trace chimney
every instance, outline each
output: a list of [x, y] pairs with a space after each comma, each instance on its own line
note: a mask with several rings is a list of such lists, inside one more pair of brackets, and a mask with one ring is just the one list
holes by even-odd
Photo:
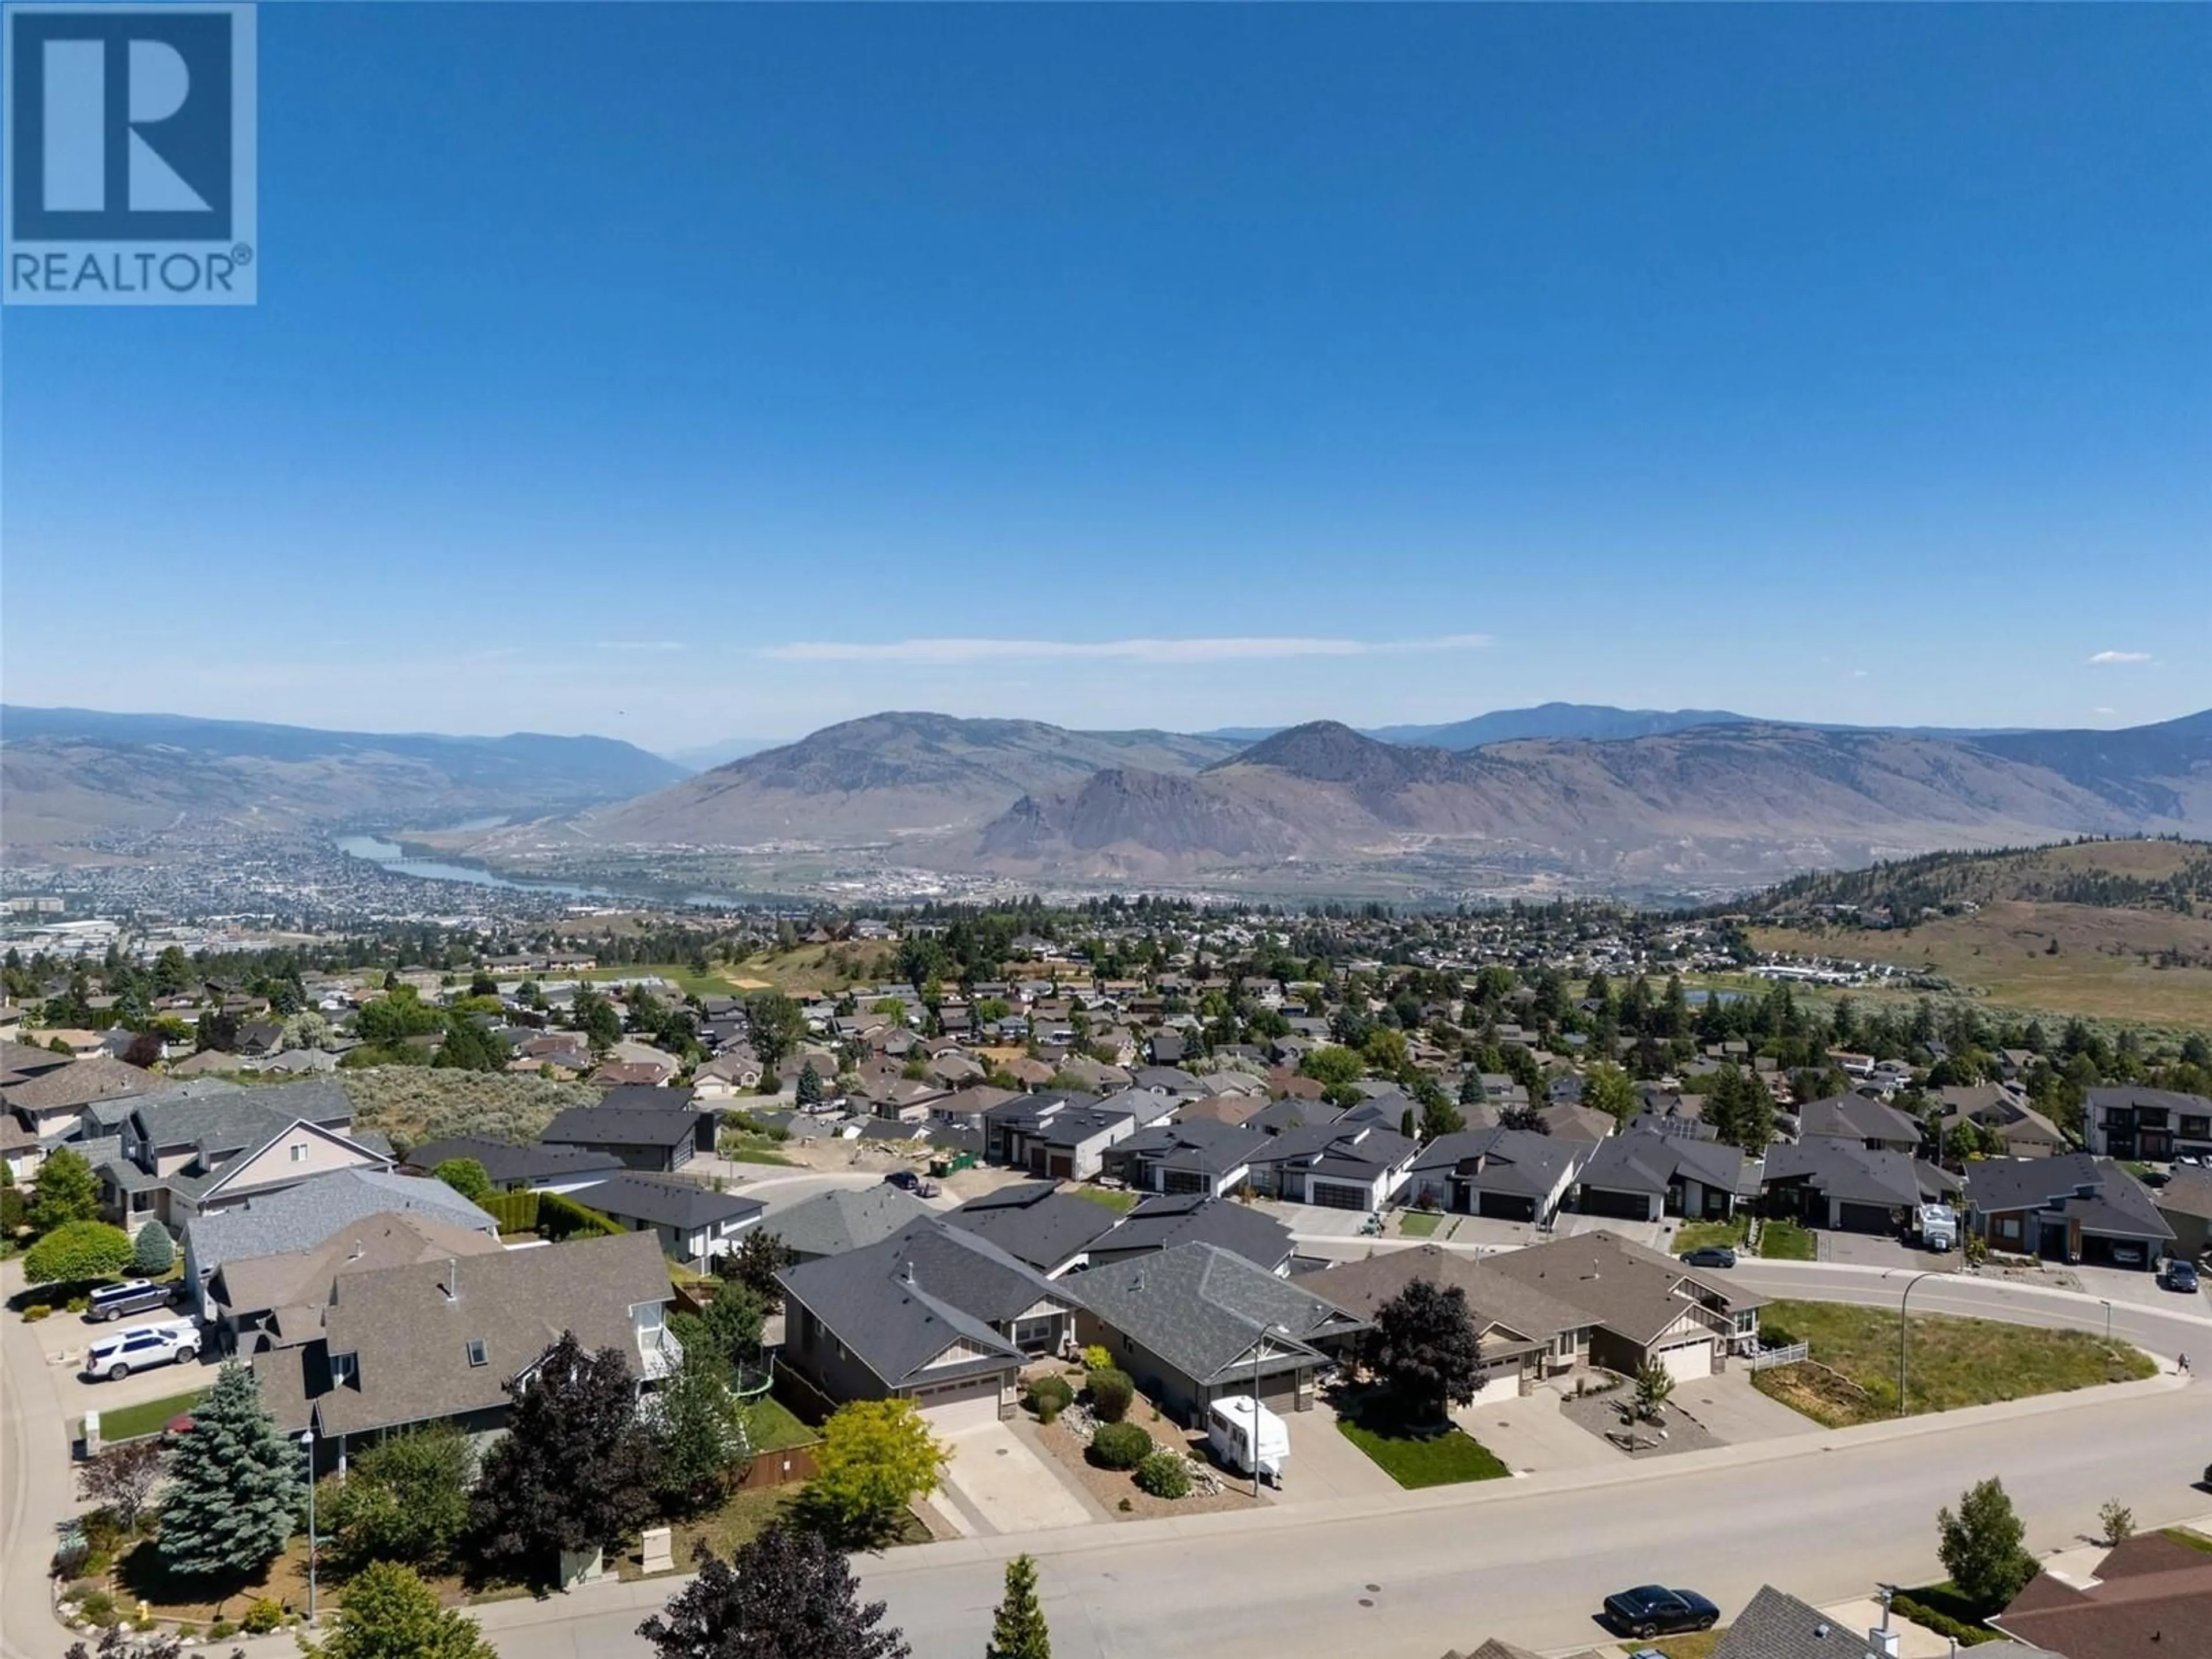
[[1900, 1644], [1899, 1633], [1885, 1622], [1884, 1626], [1876, 1628], [1869, 1633], [1869, 1647], [1881, 1659], [1899, 1659]]

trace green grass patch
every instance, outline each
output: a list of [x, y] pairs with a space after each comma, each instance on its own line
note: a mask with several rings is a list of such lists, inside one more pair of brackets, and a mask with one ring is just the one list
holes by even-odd
[[1726, 1220], [1686, 1222], [1678, 1226], [1671, 1246], [1677, 1255], [1692, 1249], [1717, 1246], [1741, 1249], [1746, 1245], [1750, 1221], [1748, 1216], [1738, 1216]]
[[1725, 1627], [1701, 1632], [1687, 1632], [1676, 1636], [1658, 1639], [1648, 1644], [1670, 1659], [1706, 1659], [1727, 1632]]
[[2162, 1529], [2160, 1535], [2172, 1541], [2203, 1553], [2212, 1553], [2212, 1537], [2186, 1527], [2177, 1526]]
[[1085, 1200], [1117, 1212], [1126, 1212], [1134, 1207], [1140, 1200], [1140, 1195], [1133, 1191], [1083, 1185], [1073, 1188], [1073, 1194]]
[[1415, 1433], [1394, 1428], [1379, 1428], [1340, 1417], [1339, 1431], [1403, 1487], [1412, 1489], [1508, 1477], [1510, 1469], [1485, 1447], [1456, 1428]]
[[192, 1410], [206, 1390], [204, 1387], [178, 1395], [100, 1413], [102, 1439], [105, 1443], [138, 1438], [158, 1433], [168, 1419]]
[[718, 1139], [717, 1150], [720, 1156], [732, 1161], [755, 1164], [794, 1167], [793, 1160], [779, 1151], [779, 1143], [766, 1135], [741, 1131], [726, 1129]]
[[1763, 1258], [1808, 1261], [1816, 1260], [1816, 1239], [1810, 1231], [1792, 1220], [1775, 1220], [1763, 1224], [1759, 1255]]
[[771, 1395], [764, 1395], [747, 1404], [747, 1424], [750, 1444], [757, 1454], [813, 1443], [820, 1438], [819, 1434]]
[[1407, 1212], [1401, 1217], [1398, 1231], [1401, 1236], [1410, 1237], [1429, 1237], [1437, 1233], [1444, 1218], [1441, 1212], [1414, 1210]]
[[[2043, 1329], [1941, 1314], [1919, 1314], [1911, 1319], [1909, 1375], [1911, 1413], [1945, 1411], [2153, 1376], [2154, 1363], [2135, 1348], [2084, 1332]], [[1843, 1427], [1898, 1416], [1899, 1316], [1893, 1310], [1780, 1299], [1767, 1304], [1762, 1317], [1762, 1337], [1771, 1346], [1807, 1341], [1816, 1365], [1778, 1367], [1753, 1374], [1754, 1387], [1829, 1427]]]

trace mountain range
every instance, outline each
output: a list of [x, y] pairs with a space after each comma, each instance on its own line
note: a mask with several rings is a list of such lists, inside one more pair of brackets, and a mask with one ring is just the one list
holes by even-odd
[[623, 741], [520, 732], [495, 738], [332, 732], [271, 724], [76, 709], [0, 706], [0, 791], [6, 847], [17, 854], [68, 848], [115, 831], [198, 831], [222, 826], [288, 830], [359, 818], [385, 823], [424, 823], [484, 815], [564, 814], [659, 789], [684, 776], [684, 769]]
[[893, 865], [1042, 884], [1161, 883], [1322, 892], [1378, 878], [1431, 892], [1484, 890], [1481, 872], [1622, 892], [1759, 884], [1784, 875], [1948, 848], [2021, 845], [2065, 836], [2197, 833], [2212, 827], [2212, 711], [2130, 730], [1927, 732], [1741, 720], [1723, 711], [1637, 711], [1554, 703], [1435, 728], [1438, 741], [1395, 741], [1324, 720], [1265, 734], [1072, 730], [1041, 722], [890, 712], [844, 722], [696, 774], [628, 744], [592, 738], [468, 738], [314, 732], [295, 727], [45, 709], [0, 710], [0, 769], [9, 850], [82, 848], [108, 830], [189, 830], [216, 823], [301, 829], [344, 821], [415, 830], [497, 813], [514, 823], [436, 837], [446, 849], [544, 874], [562, 859], [746, 860], [748, 872], [831, 852], [845, 872]]

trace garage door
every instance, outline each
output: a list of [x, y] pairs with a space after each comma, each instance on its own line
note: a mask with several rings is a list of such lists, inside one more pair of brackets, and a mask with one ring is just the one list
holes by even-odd
[[1656, 1356], [1668, 1374], [1679, 1382], [1709, 1377], [1712, 1373], [1713, 1344], [1710, 1339], [1701, 1339], [1698, 1341], [1661, 1350]]
[[1487, 1373], [1474, 1394], [1474, 1404], [1485, 1404], [1519, 1398], [1521, 1370], [1517, 1364]]
[[1309, 1183], [1309, 1200], [1317, 1206], [1351, 1210], [1365, 1210], [1370, 1207], [1370, 1192], [1365, 1187], [1312, 1179]]
[[1641, 1220], [1650, 1218], [1651, 1207], [1650, 1199], [1644, 1194], [1618, 1192], [1584, 1188], [1581, 1198], [1581, 1212], [1589, 1215]]
[[1859, 1233], [1879, 1234], [1888, 1232], [1891, 1226], [1891, 1212], [1887, 1206], [1845, 1202], [1839, 1206], [1839, 1224], [1844, 1230]]
[[1479, 1195], [1477, 1214], [1487, 1218], [1518, 1221], [1533, 1221], [1534, 1215], [1534, 1200], [1528, 1197], [1484, 1192]]
[[988, 1425], [999, 1420], [999, 1380], [994, 1376], [915, 1390], [914, 1397], [933, 1431], [942, 1435]]

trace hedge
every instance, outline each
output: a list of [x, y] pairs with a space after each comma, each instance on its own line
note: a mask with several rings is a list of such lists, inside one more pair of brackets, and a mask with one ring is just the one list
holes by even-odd
[[619, 1234], [625, 1231], [619, 1224], [559, 1193], [548, 1191], [538, 1194], [537, 1231], [545, 1238], [556, 1243], [579, 1233], [609, 1236]]
[[542, 1194], [526, 1189], [492, 1193], [474, 1201], [496, 1221], [502, 1234], [535, 1231], [539, 1224]]

